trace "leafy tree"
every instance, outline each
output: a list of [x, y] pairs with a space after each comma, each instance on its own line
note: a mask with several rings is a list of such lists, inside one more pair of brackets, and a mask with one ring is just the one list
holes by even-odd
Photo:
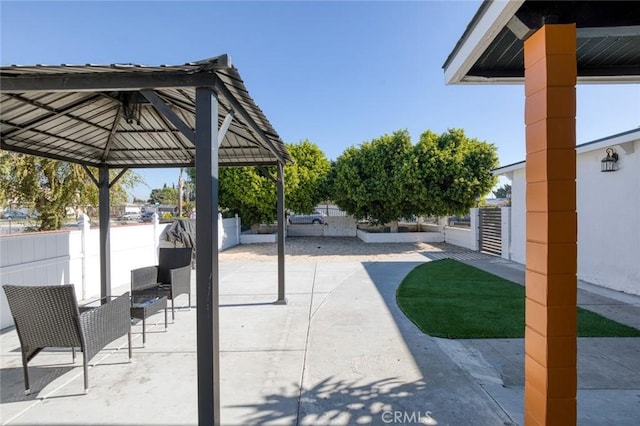
[[[68, 207], [98, 206], [98, 188], [87, 176], [85, 171], [80, 165], [34, 156], [5, 152], [0, 158], [0, 199], [9, 200], [20, 204], [33, 206], [40, 214], [39, 230], [43, 231], [60, 229], [64, 223]], [[129, 170], [110, 189], [110, 203], [117, 204], [127, 201], [127, 191], [142, 181], [141, 177]], [[116, 177], [118, 170], [110, 170], [111, 179]], [[93, 173], [97, 178], [98, 172], [94, 168]]]
[[498, 179], [490, 173], [499, 164], [496, 149], [493, 144], [467, 137], [462, 129], [449, 129], [448, 132], [438, 135], [430, 131], [423, 133], [415, 147], [411, 167], [417, 186], [409, 188], [413, 193], [415, 204], [415, 214], [420, 215], [442, 216], [460, 214], [466, 214], [470, 208], [474, 207], [479, 198], [489, 193]]
[[276, 172], [274, 167], [260, 169], [256, 167], [233, 167], [229, 168], [220, 168], [219, 173], [219, 205], [221, 209], [227, 209], [241, 216], [243, 223], [251, 224], [270, 223], [276, 219], [276, 208], [277, 198], [275, 182]]
[[331, 164], [321, 149], [315, 144], [306, 139], [297, 144], [287, 144], [287, 149], [296, 163], [285, 166], [285, 204], [287, 209], [299, 213], [310, 213], [319, 202], [327, 198], [327, 189], [326, 182], [331, 171]]
[[511, 192], [511, 185], [509, 184], [505, 184], [498, 188], [494, 191], [492, 191], [495, 197], [498, 198], [510, 198]]
[[178, 201], [178, 192], [176, 188], [170, 187], [165, 183], [162, 188], [156, 189], [152, 189], [149, 199], [150, 203], [166, 204], [171, 205], [176, 205]]
[[440, 216], [465, 213], [474, 206], [477, 198], [489, 192], [497, 180], [490, 172], [498, 163], [495, 145], [466, 137], [462, 129], [452, 129], [441, 135], [428, 131], [422, 134], [419, 142], [413, 147], [407, 131], [398, 131], [355, 147], [348, 148], [338, 159], [335, 165], [335, 174], [333, 199], [339, 207], [358, 219], [365, 219], [375, 224], [392, 223], [403, 217], [418, 215], [429, 215]]
[[[241, 167], [237, 168], [221, 168], [219, 179], [219, 201], [220, 207], [238, 213], [244, 222], [250, 224], [269, 223], [276, 220], [277, 194], [275, 183], [277, 172], [276, 167]], [[287, 209], [302, 213], [309, 213], [322, 199], [326, 198], [326, 186], [325, 181], [331, 169], [330, 163], [320, 148], [307, 139], [295, 144], [287, 144], [287, 149], [294, 160], [293, 164], [285, 165], [285, 205]]]
[[412, 184], [406, 180], [410, 177], [406, 165], [411, 160], [412, 148], [409, 132], [405, 130], [395, 132], [362, 144], [358, 147], [350, 147], [338, 158], [335, 164], [335, 173], [333, 185], [333, 201], [341, 208], [358, 219], [368, 220], [372, 223], [379, 224], [397, 221], [400, 217], [411, 217], [414, 213], [415, 209], [412, 203], [413, 191], [404, 191]]
[[5, 206], [10, 199], [7, 198], [10, 196], [6, 183], [11, 174], [13, 159], [14, 154], [4, 150], [0, 150], [0, 182], [3, 185], [0, 185], [0, 206]]

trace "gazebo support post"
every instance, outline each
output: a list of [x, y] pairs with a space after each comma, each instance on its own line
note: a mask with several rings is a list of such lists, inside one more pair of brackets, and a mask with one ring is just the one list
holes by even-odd
[[576, 399], [577, 377], [577, 244], [575, 127], [577, 66], [576, 59], [576, 24], [545, 25], [524, 42], [525, 82], [526, 168], [526, 315], [525, 342], [525, 425], [575, 425], [577, 421]]
[[100, 268], [100, 281], [101, 297], [103, 298], [111, 296], [110, 265], [110, 234], [109, 230], [110, 210], [110, 196], [109, 167], [105, 165], [99, 167], [98, 185], [99, 195], [99, 224], [100, 230], [99, 234]]
[[275, 304], [288, 304], [285, 295], [285, 224], [285, 199], [284, 195], [285, 191], [284, 185], [284, 167], [282, 163], [278, 161], [277, 168], [277, 218], [278, 228], [277, 232], [278, 272], [278, 298]]
[[196, 92], [195, 135], [196, 157], [196, 192], [197, 204], [196, 227], [197, 231], [196, 252], [197, 343], [198, 399], [198, 422], [200, 426], [220, 425], [220, 387], [219, 364], [219, 313], [218, 214], [218, 152], [219, 148], [217, 123], [218, 119], [218, 99], [216, 94], [210, 87], [197, 87]]

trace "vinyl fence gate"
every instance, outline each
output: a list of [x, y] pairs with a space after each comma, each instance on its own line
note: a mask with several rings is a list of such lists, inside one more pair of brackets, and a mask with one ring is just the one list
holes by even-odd
[[500, 256], [502, 252], [501, 219], [501, 208], [479, 208], [479, 247], [481, 252], [485, 252], [491, 254]]

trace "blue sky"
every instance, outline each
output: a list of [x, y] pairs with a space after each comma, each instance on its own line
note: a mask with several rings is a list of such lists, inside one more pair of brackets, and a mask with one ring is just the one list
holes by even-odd
[[[481, 3], [477, 1], [359, 2], [150, 2], [18, 2], [0, 1], [0, 61], [1, 65], [137, 63], [151, 65], [180, 64], [226, 53], [230, 54], [250, 93], [285, 142], [297, 142], [306, 138], [319, 145], [329, 159], [336, 159], [346, 148], [400, 129], [408, 129], [414, 141], [427, 129], [440, 133], [454, 127], [464, 129], [467, 135], [496, 144], [502, 165], [523, 160], [525, 155], [523, 86], [445, 86], [442, 65]], [[640, 85], [579, 85], [578, 89], [577, 140], [582, 143], [640, 126]], [[178, 173], [175, 169], [139, 170], [149, 187], [142, 186], [133, 191], [137, 197], [147, 198], [151, 189], [178, 182]]]

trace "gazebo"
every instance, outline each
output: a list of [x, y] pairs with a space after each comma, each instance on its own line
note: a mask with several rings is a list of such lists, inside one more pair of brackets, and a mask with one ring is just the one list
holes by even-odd
[[[218, 211], [218, 168], [228, 166], [273, 166], [277, 167], [278, 267], [278, 299], [273, 303], [286, 305], [284, 273], [284, 165], [292, 160], [282, 140], [250, 96], [238, 72], [227, 54], [182, 65], [145, 66], [136, 64], [0, 66], [0, 149], [81, 164], [99, 191], [101, 296], [110, 296], [109, 187], [130, 168], [196, 167], [196, 196], [198, 204], [196, 254], [198, 412], [199, 424], [220, 424], [218, 297], [219, 278], [217, 221]], [[122, 170], [111, 182], [110, 169]], [[94, 175], [88, 167], [98, 168], [98, 176]]]
[[524, 84], [526, 140], [526, 314], [525, 347], [525, 419], [526, 425], [545, 424], [567, 425], [576, 423], [577, 356], [576, 321], [577, 286], [576, 142], [575, 122], [576, 110], [576, 83], [640, 83], [640, 3], [608, 1], [547, 1], [513, 0], [508, 2], [484, 1], [443, 66], [446, 82], [452, 84]]

